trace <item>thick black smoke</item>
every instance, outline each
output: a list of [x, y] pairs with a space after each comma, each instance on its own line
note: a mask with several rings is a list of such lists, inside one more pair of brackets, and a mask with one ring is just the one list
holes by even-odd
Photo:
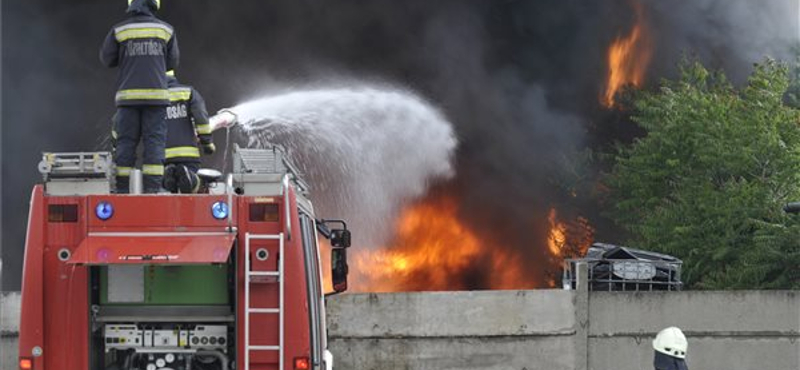
[[[548, 0], [544, 1], [306, 0], [258, 1], [165, 0], [161, 16], [176, 27], [182, 53], [178, 77], [202, 90], [212, 110], [240, 103], [274, 87], [333, 81], [344, 76], [404, 85], [439, 105], [456, 127], [461, 144], [457, 157], [457, 178], [444, 188], [461, 199], [463, 218], [481, 233], [501, 236], [501, 244], [523, 251], [530, 262], [544, 259], [541, 243], [547, 210], [552, 203], [593, 217], [598, 212], [594, 203], [567, 195], [563, 160], [589, 143], [606, 142], [625, 132], [604, 127], [607, 116], [598, 104], [606, 72], [605, 49], [617, 35], [627, 32], [634, 18], [630, 1]], [[122, 17], [126, 1], [82, 1], [12, 0], [2, 2], [2, 240], [4, 267], [3, 289], [18, 289], [29, 191], [39, 177], [35, 167], [41, 151], [99, 150], [114, 108], [112, 98], [116, 71], [103, 69], [96, 58], [99, 46], [110, 26]], [[796, 0], [750, 1], [746, 0], [642, 1], [654, 41], [654, 61], [648, 72], [648, 81], [671, 75], [682, 51], [687, 51], [735, 76], [746, 76], [752, 64], [766, 54], [787, 57], [789, 43], [798, 41]]]

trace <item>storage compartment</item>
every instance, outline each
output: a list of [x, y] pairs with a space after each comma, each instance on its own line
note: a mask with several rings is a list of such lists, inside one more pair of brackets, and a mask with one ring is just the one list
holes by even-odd
[[235, 301], [235, 265], [231, 262], [224, 264], [192, 265], [108, 265], [91, 267], [90, 280], [91, 304], [91, 353], [92, 369], [117, 370], [186, 370], [190, 369], [221, 370], [231, 369], [235, 359]]

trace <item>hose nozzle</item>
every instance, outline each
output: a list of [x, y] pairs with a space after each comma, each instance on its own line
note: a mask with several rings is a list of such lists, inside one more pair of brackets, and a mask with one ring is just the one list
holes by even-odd
[[235, 126], [238, 122], [238, 116], [233, 112], [229, 109], [221, 109], [217, 114], [209, 118], [209, 123], [212, 132], [222, 128], [227, 128]]

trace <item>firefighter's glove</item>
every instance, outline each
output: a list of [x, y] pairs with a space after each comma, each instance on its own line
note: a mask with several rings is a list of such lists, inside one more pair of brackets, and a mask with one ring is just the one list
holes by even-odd
[[214, 153], [216, 149], [214, 144], [213, 142], [209, 142], [207, 143], [203, 143], [202, 145], [203, 153], [206, 155], [210, 155]]

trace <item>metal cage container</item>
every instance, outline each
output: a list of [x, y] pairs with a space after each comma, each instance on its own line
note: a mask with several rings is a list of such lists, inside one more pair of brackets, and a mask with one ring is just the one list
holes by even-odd
[[577, 263], [586, 263], [588, 267], [588, 278], [589, 290], [596, 291], [678, 291], [682, 289], [681, 275], [682, 261], [674, 257], [668, 255], [625, 247], [601, 243], [595, 243], [589, 249], [585, 257], [578, 259], [568, 259], [564, 261], [562, 281], [564, 289], [576, 289], [576, 277]]

